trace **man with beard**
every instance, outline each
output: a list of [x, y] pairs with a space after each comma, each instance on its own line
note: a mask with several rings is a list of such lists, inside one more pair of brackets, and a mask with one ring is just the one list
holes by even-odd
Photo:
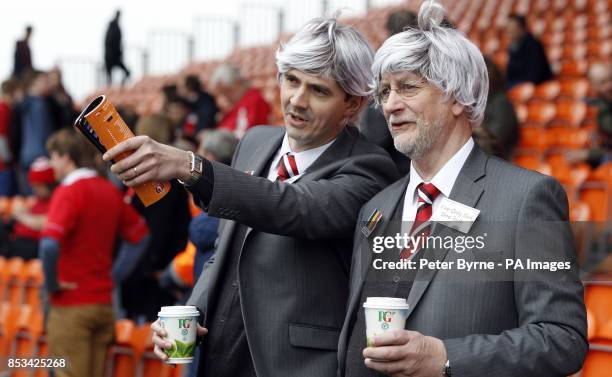
[[[367, 101], [370, 90], [372, 51], [362, 35], [351, 27], [338, 24], [335, 18], [311, 20], [276, 52], [282, 111], [286, 127], [257, 127], [248, 131], [239, 145], [231, 167], [153, 141], [145, 137], [135, 137], [109, 150], [104, 157], [107, 161], [131, 149], [135, 153], [113, 165], [112, 169], [129, 187], [144, 182], [179, 178], [209, 215], [222, 218], [216, 254], [205, 267], [188, 303], [201, 310], [208, 333], [203, 339], [199, 376], [266, 376], [323, 377], [336, 375], [338, 335], [344, 319], [351, 249], [351, 238], [359, 208], [376, 193], [397, 178], [394, 163], [382, 149], [361, 139], [353, 123]], [[157, 355], [165, 360], [167, 356], [160, 350], [171, 348], [166, 332], [154, 323], [153, 328]], [[201, 337], [207, 330], [200, 326], [198, 333]]]
[[[352, 377], [379, 376], [560, 376], [569, 375], [580, 369], [588, 348], [583, 290], [573, 263], [567, 272], [558, 276], [500, 269], [489, 275], [459, 271], [460, 259], [501, 261], [502, 254], [513, 261], [544, 254], [551, 260], [572, 259], [574, 252], [568, 217], [567, 198], [561, 186], [553, 178], [520, 168], [488, 155], [476, 146], [471, 138], [472, 128], [481, 124], [486, 105], [488, 81], [486, 66], [480, 51], [460, 32], [440, 25], [445, 10], [436, 3], [428, 0], [421, 6], [418, 28], [405, 31], [389, 38], [377, 52], [372, 69], [376, 96], [387, 120], [396, 148], [411, 158], [411, 169], [408, 175], [378, 194], [361, 209], [355, 234], [348, 309], [339, 344], [340, 375]], [[366, 325], [363, 305], [368, 297], [394, 297], [408, 300], [407, 319], [403, 330], [390, 331], [366, 340]], [[474, 246], [464, 250], [429, 242], [433, 237], [455, 240], [484, 234], [483, 247]], [[373, 248], [378, 238], [405, 233], [418, 240], [380, 252]], [[379, 260], [417, 264], [413, 269], [378, 271], [375, 262]], [[418, 268], [423, 260], [446, 263]], [[368, 221], [374, 213], [381, 221], [373, 227]], [[439, 219], [447, 217], [455, 223], [433, 222], [432, 216]]]

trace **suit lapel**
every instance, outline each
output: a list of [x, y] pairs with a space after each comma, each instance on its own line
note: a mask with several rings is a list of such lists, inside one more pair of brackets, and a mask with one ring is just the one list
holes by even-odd
[[268, 142], [264, 142], [256, 149], [247, 165], [246, 172], [253, 172], [251, 175], [267, 177], [268, 173], [267, 171], [263, 171], [272, 157], [276, 154], [279, 149], [285, 134], [284, 132], [273, 136]]
[[[471, 207], [476, 207], [481, 196], [484, 191], [484, 187], [483, 182], [479, 180], [485, 176], [485, 170], [488, 157], [478, 146], [474, 147], [459, 174], [456, 180], [449, 198], [453, 200]], [[412, 313], [414, 309], [419, 302], [438, 270], [432, 269], [419, 269], [409, 294], [408, 301], [409, 308], [408, 317]], [[455, 230], [434, 222], [431, 234], [434, 236], [444, 237], [458, 232]], [[427, 252], [432, 252], [436, 260], [443, 261], [450, 249], [430, 250]]]
[[345, 128], [340, 133], [335, 141], [300, 175], [300, 180], [315, 180], [327, 169], [335, 163], [350, 156], [351, 151], [354, 144], [355, 135], [352, 134], [353, 131]]
[[[232, 220], [225, 220], [224, 228], [216, 249], [214, 269], [210, 271], [210, 285], [209, 292], [215, 292], [217, 283], [222, 269], [225, 264], [238, 223]], [[267, 176], [267, 171], [263, 172], [268, 163], [280, 147], [285, 133], [281, 131], [270, 139], [269, 143], [264, 142], [257, 148], [252, 157], [246, 165], [245, 172], [258, 176]], [[245, 239], [251, 229], [249, 227]], [[206, 305], [208, 313], [208, 305]]]
[[[370, 266], [373, 255], [368, 241], [379, 235], [385, 235], [397, 205], [402, 202], [402, 198], [405, 193], [409, 180], [409, 174], [394, 184], [389, 189], [388, 195], [385, 195], [383, 200], [378, 203], [371, 203], [369, 213], [363, 213], [364, 218], [358, 220], [357, 224], [359, 235], [358, 241], [354, 248], [354, 253], [353, 258], [354, 264], [350, 270], [353, 271], [350, 285], [351, 289], [351, 294], [348, 313], [352, 313], [356, 305], [358, 305], [365, 278]], [[382, 216], [379, 224], [367, 238], [360, 230], [367, 225], [365, 223], [375, 209], [382, 211]], [[380, 204], [380, 208], [376, 207]]]

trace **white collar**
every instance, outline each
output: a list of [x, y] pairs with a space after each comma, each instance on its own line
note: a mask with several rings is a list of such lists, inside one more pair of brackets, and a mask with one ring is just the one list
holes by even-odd
[[95, 170], [88, 168], [78, 168], [70, 173], [62, 180], [61, 185], [67, 186], [73, 184], [79, 180], [83, 179], [90, 178], [97, 176], [97, 174]]
[[276, 173], [279, 162], [282, 156], [289, 152], [291, 152], [295, 158], [299, 174], [298, 176], [292, 177], [291, 182], [295, 181], [304, 172], [320, 157], [323, 152], [329, 148], [336, 138], [325, 144], [318, 147], [299, 152], [292, 152], [288, 139], [287, 133], [285, 133], [281, 146], [270, 166], [271, 166], [270, 170], [269, 179], [275, 180], [277, 175]]
[[[461, 149], [455, 153], [434, 176], [430, 181], [445, 197], [449, 197], [459, 173], [467, 159], [474, 146], [474, 142], [471, 136]], [[414, 167], [413, 161], [411, 162], [410, 175], [410, 180], [407, 189], [408, 197], [416, 201], [416, 187], [424, 181]]]

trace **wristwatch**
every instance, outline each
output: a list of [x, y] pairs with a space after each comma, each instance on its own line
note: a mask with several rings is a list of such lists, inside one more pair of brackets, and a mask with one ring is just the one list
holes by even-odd
[[184, 180], [177, 179], [180, 183], [186, 187], [192, 186], [201, 176], [203, 171], [203, 159], [199, 156], [190, 151], [188, 151], [190, 159], [190, 166], [189, 177]]
[[451, 371], [450, 364], [450, 360], [447, 360], [444, 366], [443, 371], [443, 377], [451, 377]]

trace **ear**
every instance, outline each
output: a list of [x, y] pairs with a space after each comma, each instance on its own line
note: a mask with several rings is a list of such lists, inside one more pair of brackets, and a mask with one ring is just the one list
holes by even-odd
[[464, 112], [465, 106], [459, 103], [458, 101], [454, 100], [452, 105], [451, 110], [454, 116], [457, 117], [461, 115]]
[[345, 118], [351, 119], [357, 114], [358, 114], [367, 102], [367, 98], [363, 97], [353, 96], [351, 95], [347, 100], [347, 107], [344, 114]]

